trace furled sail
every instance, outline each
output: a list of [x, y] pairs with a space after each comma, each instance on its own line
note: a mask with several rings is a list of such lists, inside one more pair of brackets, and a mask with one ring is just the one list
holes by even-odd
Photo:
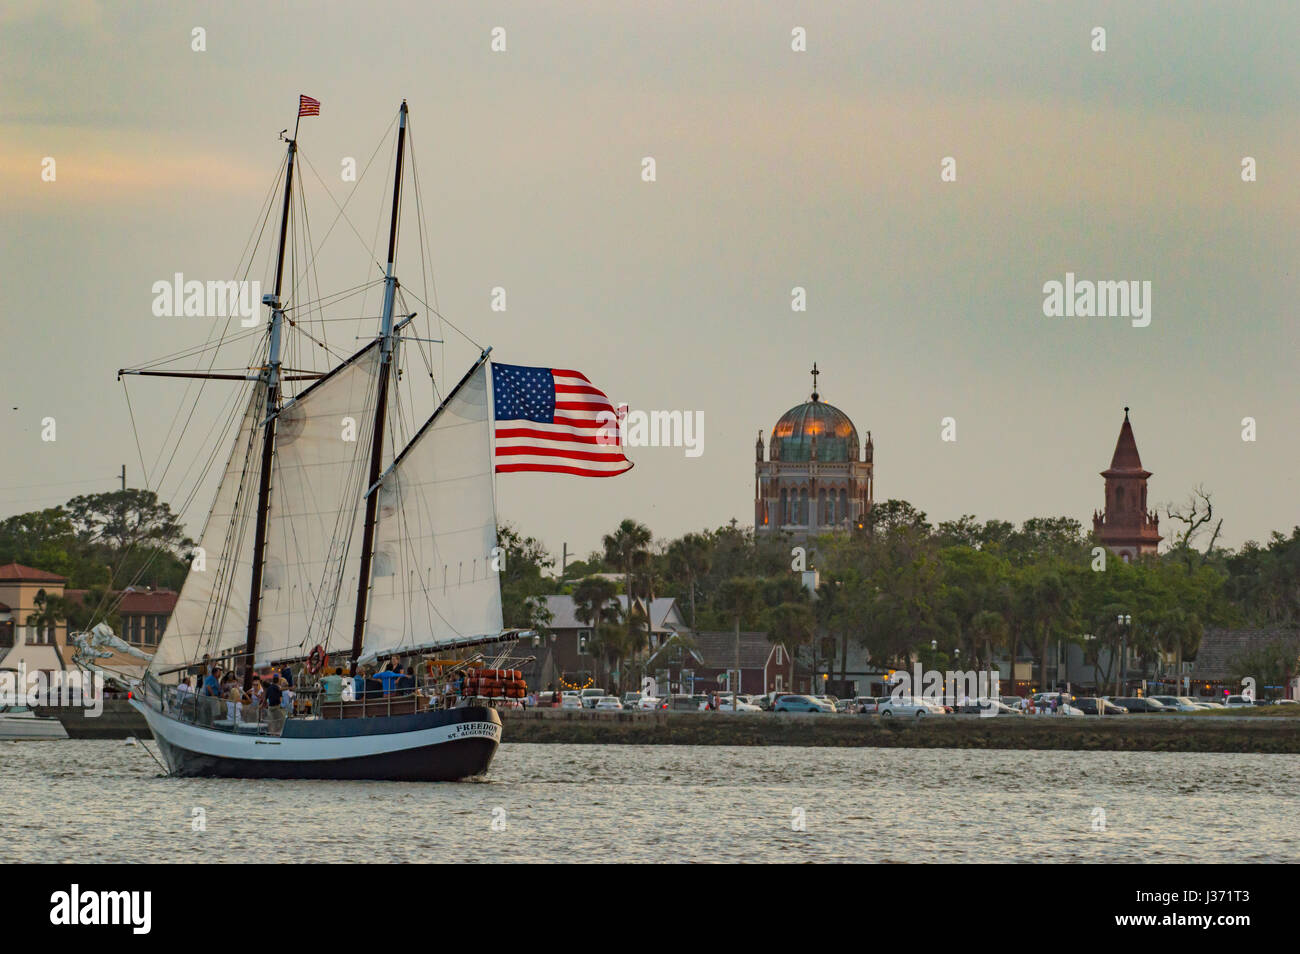
[[395, 460], [374, 492], [379, 494], [372, 579], [362, 661], [419, 647], [435, 647], [468, 637], [499, 634], [503, 628], [499, 580], [492, 550], [497, 546], [487, 366], [485, 358], [471, 371]]
[[365, 491], [381, 352], [378, 341], [361, 350], [282, 409], [276, 419], [276, 451], [272, 472], [272, 497], [268, 521], [259, 634], [256, 649], [257, 664], [305, 655], [317, 644], [333, 654], [351, 648], [357, 590], [358, 558], [364, 508], [360, 505]]
[[203, 559], [196, 559], [181, 588], [176, 605], [150, 666], [155, 673], [198, 662], [203, 654], [216, 656], [245, 644], [252, 568], [253, 523], [260, 472], [260, 439], [265, 402], [265, 388], [254, 384], [209, 515], [199, 540]]

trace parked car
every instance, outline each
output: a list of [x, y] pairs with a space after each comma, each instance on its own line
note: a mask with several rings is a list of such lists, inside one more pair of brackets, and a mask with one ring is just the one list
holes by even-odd
[[1017, 707], [1010, 706], [999, 699], [977, 699], [957, 707], [957, 712], [961, 714], [974, 714], [986, 717], [1013, 716], [1024, 716], [1023, 711]]
[[1094, 697], [1076, 697], [1072, 705], [1080, 710], [1086, 715], [1118, 715], [1127, 714], [1127, 709], [1107, 699]]
[[1159, 702], [1180, 712], [1185, 712], [1202, 711], [1204, 707], [1188, 697], [1184, 696], [1175, 696], [1161, 695], [1148, 697]]
[[584, 708], [582, 700], [580, 696], [576, 694], [570, 694], [566, 693], [562, 699], [560, 708], [566, 710], [579, 710]]
[[1013, 696], [1002, 696], [1001, 700], [1005, 705], [1023, 712], [1026, 707], [1026, 701], [1025, 697], [1011, 695]]
[[1292, 699], [1276, 699], [1272, 701], [1276, 705], [1300, 705], [1300, 700]]
[[667, 699], [661, 699], [646, 695], [642, 695], [635, 704], [634, 708], [640, 711], [668, 709], [669, 704]]
[[644, 693], [637, 691], [625, 692], [621, 698], [624, 708], [635, 708]]
[[1249, 708], [1254, 705], [1253, 701], [1247, 699], [1241, 695], [1230, 695], [1225, 698], [1224, 703], [1225, 708], [1229, 709], [1240, 708]]
[[601, 688], [590, 687], [580, 691], [580, 695], [583, 705], [588, 708], [594, 708], [599, 700], [607, 695], [606, 691]]
[[820, 702], [829, 705], [832, 711], [838, 712], [842, 710], [841, 703], [836, 697], [824, 695], [812, 696]]
[[1112, 701], [1123, 706], [1131, 713], [1172, 713], [1177, 711], [1149, 697], [1119, 697]]
[[706, 702], [707, 696], [702, 694], [690, 695], [684, 695], [679, 694], [670, 696], [668, 708], [674, 711], [699, 711], [702, 703]]
[[928, 716], [943, 715], [947, 712], [945, 707], [936, 703], [932, 703], [920, 697], [908, 696], [891, 696], [879, 705], [879, 714], [882, 719], [899, 717], [910, 718], [923, 718]]
[[808, 695], [797, 695], [787, 694], [779, 697], [773, 707], [775, 712], [834, 712], [833, 706]]
[[1223, 703], [1217, 700], [1213, 700], [1206, 698], [1197, 698], [1195, 701], [1204, 708], [1209, 709], [1224, 709], [1225, 707]]
[[741, 713], [749, 712], [754, 713], [762, 711], [759, 707], [750, 703], [744, 701], [743, 697], [737, 700], [734, 704], [731, 698], [720, 698], [717, 703], [717, 711], [726, 712], [731, 712], [733, 711]]
[[618, 710], [620, 711], [624, 709], [622, 702], [616, 697], [612, 696], [603, 696], [598, 699], [593, 707], [595, 710]]

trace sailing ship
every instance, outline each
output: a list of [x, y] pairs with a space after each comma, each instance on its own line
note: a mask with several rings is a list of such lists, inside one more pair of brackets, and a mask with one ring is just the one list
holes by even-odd
[[[232, 417], [233, 440], [199, 543], [205, 566], [192, 565], [145, 677], [132, 694], [131, 703], [146, 719], [171, 774], [251, 778], [461, 780], [486, 773], [502, 736], [495, 696], [522, 696], [519, 670], [509, 665], [520, 631], [504, 629], [498, 569], [488, 347], [401, 447], [390, 439], [399, 352], [413, 315], [394, 315], [399, 286], [395, 268], [408, 114], [405, 101], [400, 109], [379, 334], [336, 366], [310, 376], [284, 364], [291, 303], [281, 298], [299, 130], [288, 139], [273, 291], [261, 299], [269, 314], [256, 359], [245, 376], [131, 369], [119, 373], [243, 380], [248, 398]], [[280, 716], [201, 695], [202, 680], [216, 663], [244, 671], [244, 691], [259, 669], [289, 665], [298, 675], [296, 710]], [[358, 694], [354, 699], [348, 673], [399, 655], [421, 683], [414, 691]], [[330, 699], [315, 686], [324, 660], [347, 661], [343, 696]], [[306, 378], [312, 382], [292, 397], [285, 385]], [[441, 691], [455, 683], [479, 695]], [[198, 693], [189, 690], [188, 674], [199, 675]], [[350, 441], [339, 425], [356, 424]]]

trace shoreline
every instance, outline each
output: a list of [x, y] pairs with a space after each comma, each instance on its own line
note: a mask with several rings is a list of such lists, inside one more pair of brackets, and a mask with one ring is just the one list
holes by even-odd
[[[549, 709], [527, 710], [499, 710], [503, 726], [502, 743], [734, 746], [776, 746], [1025, 750], [1230, 752], [1265, 754], [1300, 754], [1300, 718], [1257, 718], [1226, 716], [1129, 715], [1112, 717], [1017, 717], [941, 716], [917, 721], [842, 714], [686, 712], [602, 712]], [[146, 723], [124, 700], [109, 700], [99, 718], [87, 718], [82, 710], [44, 708], [42, 712], [59, 717], [71, 739], [152, 738]]]

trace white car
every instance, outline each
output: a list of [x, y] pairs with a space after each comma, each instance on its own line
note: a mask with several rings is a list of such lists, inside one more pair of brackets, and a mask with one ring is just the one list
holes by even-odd
[[560, 708], [570, 710], [579, 710], [584, 708], [581, 698], [577, 693], [572, 694], [567, 693], [563, 696]]
[[656, 710], [664, 707], [664, 700], [649, 696], [642, 695], [635, 705], [636, 710]]
[[1225, 708], [1231, 709], [1238, 708], [1253, 708], [1255, 703], [1241, 695], [1230, 695], [1225, 698], [1224, 703]]
[[597, 699], [593, 707], [597, 710], [623, 710], [624, 706], [618, 698], [613, 696], [604, 696]]
[[878, 713], [881, 718], [894, 718], [898, 717], [919, 719], [929, 716], [946, 714], [944, 707], [919, 697], [905, 696], [891, 696], [888, 700], [879, 704]]
[[734, 705], [730, 698], [719, 699], [717, 711], [724, 712], [737, 712], [741, 713], [752, 712], [762, 712], [761, 708], [747, 702], [742, 698], [737, 701]]

